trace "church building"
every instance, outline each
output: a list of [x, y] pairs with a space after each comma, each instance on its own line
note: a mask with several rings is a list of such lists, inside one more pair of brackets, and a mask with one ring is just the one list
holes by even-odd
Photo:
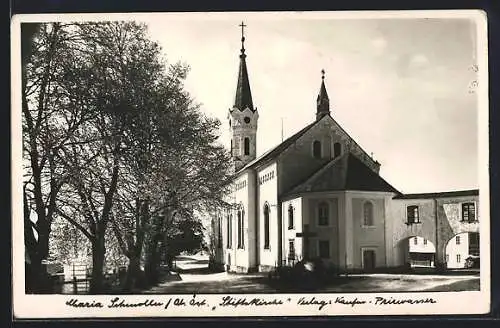
[[395, 203], [394, 199], [402, 194], [379, 175], [380, 163], [372, 158], [335, 120], [335, 112], [330, 104], [323, 70], [316, 101], [315, 118], [302, 129], [259, 157], [256, 157], [259, 112], [253, 103], [244, 44], [245, 38], [242, 32], [238, 80], [234, 103], [228, 114], [231, 136], [231, 152], [234, 164], [234, 178], [231, 191], [226, 200], [231, 206], [216, 213], [212, 223], [215, 239], [214, 260], [227, 271], [238, 272], [267, 271], [283, 265], [291, 265], [303, 259], [321, 258], [325, 263], [334, 265], [345, 270], [365, 270], [400, 265], [404, 258], [393, 259], [398, 253], [394, 251], [393, 228], [401, 226], [405, 229], [414, 229], [407, 225], [393, 224], [393, 213], [401, 213], [399, 206], [407, 206], [406, 202]]

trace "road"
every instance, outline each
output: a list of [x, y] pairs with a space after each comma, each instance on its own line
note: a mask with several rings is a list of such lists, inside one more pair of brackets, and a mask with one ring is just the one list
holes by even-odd
[[[225, 272], [213, 273], [208, 270], [208, 260], [206, 256], [182, 256], [177, 258], [176, 262], [179, 274], [172, 277], [178, 280], [165, 281], [145, 292], [155, 294], [182, 294], [239, 293], [271, 293], [284, 292], [270, 286], [266, 274], [234, 274]], [[329, 292], [339, 293], [362, 292], [393, 292], [444, 291], [479, 290], [479, 276], [474, 274], [458, 275], [433, 275], [403, 274], [353, 274], [346, 277], [341, 277], [333, 284], [314, 291], [322, 293]]]

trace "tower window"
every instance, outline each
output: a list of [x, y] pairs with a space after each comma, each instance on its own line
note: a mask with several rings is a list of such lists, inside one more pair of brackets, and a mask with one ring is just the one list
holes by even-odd
[[342, 148], [340, 143], [338, 142], [337, 141], [334, 145], [334, 158], [336, 158], [341, 155], [341, 148]]
[[270, 231], [269, 212], [269, 206], [270, 205], [266, 204], [264, 206], [264, 249], [269, 249], [270, 243]]
[[316, 158], [320, 159], [322, 157], [321, 142], [317, 140], [316, 139], [313, 143], [313, 157]]
[[247, 137], [245, 137], [244, 140], [244, 155], [249, 155], [250, 153], [250, 139]]
[[246, 124], [250, 123], [251, 119], [250, 121], [250, 117], [246, 116], [245, 118], [244, 116], [244, 121]]
[[294, 229], [294, 210], [292, 205], [290, 205], [288, 209], [288, 228], [289, 230]]

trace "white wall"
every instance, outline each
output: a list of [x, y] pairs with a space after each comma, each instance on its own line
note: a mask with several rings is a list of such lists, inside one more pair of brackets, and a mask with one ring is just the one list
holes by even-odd
[[[460, 233], [449, 240], [446, 246], [445, 254], [447, 262], [447, 268], [465, 268], [465, 261], [469, 255], [469, 233]], [[458, 246], [456, 243], [456, 236], [460, 237], [460, 243]], [[461, 257], [459, 262], [457, 258], [458, 254]]]
[[[269, 266], [274, 266], [278, 264], [278, 255], [280, 246], [278, 242], [278, 226], [279, 222], [278, 217], [278, 205], [279, 207], [277, 196], [278, 192], [277, 185], [278, 177], [276, 167], [277, 169], [276, 161], [264, 167], [260, 168], [257, 173], [258, 202], [259, 240], [259, 257], [260, 265]], [[270, 232], [269, 236], [270, 240], [270, 245], [269, 249], [264, 249], [264, 205], [268, 202], [270, 211], [269, 215], [270, 227]]]
[[[295, 245], [295, 255], [298, 261], [303, 258], [303, 247], [302, 238], [296, 236], [297, 232], [302, 232], [303, 223], [302, 210], [302, 198], [298, 197], [290, 200], [284, 201], [282, 204], [282, 211], [283, 233], [283, 259], [288, 261], [289, 247], [289, 241], [293, 238]], [[293, 212], [294, 224], [292, 229], [289, 229], [289, 223], [288, 225], [289, 216], [289, 208], [290, 204], [293, 208]]]
[[[426, 239], [422, 237], [416, 236], [414, 237], [409, 237], [408, 242], [409, 252], [416, 253], [435, 253], [436, 250], [434, 245], [431, 241], [427, 240], [427, 244], [424, 242]], [[417, 239], [416, 245], [415, 243], [415, 239]]]

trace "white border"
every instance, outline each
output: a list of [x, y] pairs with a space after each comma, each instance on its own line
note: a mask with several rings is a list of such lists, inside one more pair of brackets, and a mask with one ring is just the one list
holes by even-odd
[[[373, 11], [351, 12], [287, 12], [241, 13], [148, 13], [56, 14], [18, 15], [14, 16], [11, 23], [11, 50], [12, 66], [11, 75], [12, 109], [11, 113], [12, 139], [12, 219], [13, 249], [12, 253], [13, 267], [13, 314], [15, 318], [78, 318], [101, 317], [154, 317], [177, 316], [181, 317], [204, 316], [294, 316], [335, 315], [402, 315], [409, 314], [418, 315], [441, 314], [481, 314], [490, 312], [490, 238], [488, 125], [487, 34], [487, 21], [486, 12], [479, 10], [444, 10], [440, 11]], [[205, 299], [209, 306], [189, 306], [191, 295], [138, 295], [118, 296], [130, 303], [153, 299], [166, 303], [168, 299], [183, 298], [188, 305], [175, 307], [171, 305], [166, 309], [162, 307], [128, 308], [113, 309], [103, 308], [72, 308], [64, 304], [75, 295], [24, 295], [24, 263], [22, 205], [22, 185], [16, 177], [22, 177], [22, 145], [21, 116], [20, 23], [25, 22], [130, 20], [160, 15], [167, 15], [170, 20], [183, 20], [203, 16], [204, 20], [236, 20], [257, 16], [264, 20], [301, 19], [352, 19], [375, 18], [379, 19], [434, 18], [473, 19], [477, 25], [477, 52], [479, 83], [477, 90], [479, 100], [478, 121], [479, 176], [481, 217], [480, 223], [481, 271], [480, 276], [481, 290], [465, 292], [423, 293], [394, 293], [319, 294], [231, 295], [237, 298], [244, 297], [249, 300], [255, 297], [269, 301], [276, 299], [282, 301], [283, 305], [265, 306], [242, 306], [236, 307], [219, 305], [225, 295], [196, 295], [197, 300]], [[383, 297], [387, 299], [433, 299], [437, 303], [386, 305], [376, 305], [376, 297]], [[332, 302], [319, 311], [317, 305], [296, 305], [300, 298], [313, 298]], [[82, 301], [107, 303], [115, 296], [99, 296], [87, 295], [77, 297]], [[339, 296], [347, 300], [365, 300], [365, 304], [353, 306], [334, 302]], [[468, 302], [456, 302], [457, 297]]]

